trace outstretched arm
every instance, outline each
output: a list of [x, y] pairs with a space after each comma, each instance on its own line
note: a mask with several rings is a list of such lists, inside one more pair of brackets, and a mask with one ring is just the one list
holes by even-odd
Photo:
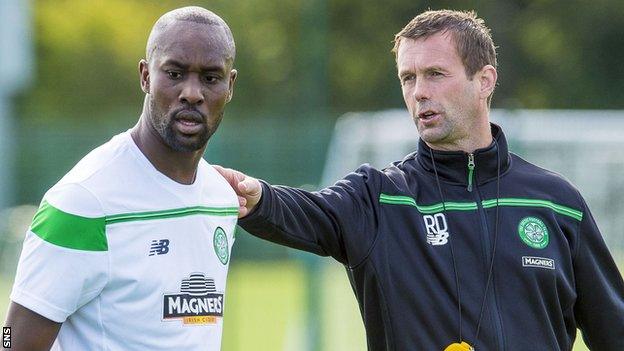
[[50, 350], [51, 347], [59, 331], [61, 324], [48, 319], [16, 303], [11, 301], [5, 326], [11, 327], [11, 346], [10, 351], [31, 351]]
[[356, 265], [366, 257], [377, 233], [377, 200], [380, 186], [378, 172], [369, 166], [365, 165], [330, 187], [317, 191], [311, 191], [283, 186], [273, 186], [234, 170], [216, 166], [215, 169], [223, 175], [238, 195], [239, 201], [239, 225], [248, 232], [256, 236], [279, 244], [325, 256], [332, 256], [343, 264]]

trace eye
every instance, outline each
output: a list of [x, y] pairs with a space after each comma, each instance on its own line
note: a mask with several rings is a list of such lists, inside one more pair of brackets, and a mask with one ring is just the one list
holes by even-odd
[[168, 70], [167, 73], [168, 77], [173, 80], [177, 80], [177, 79], [181, 78], [181, 73], [177, 71]]
[[203, 78], [205, 82], [210, 84], [211, 83], [216, 83], [219, 79], [219, 77], [214, 75], [207, 75]]
[[412, 74], [408, 74], [401, 77], [401, 84], [405, 84], [411, 81], [415, 80], [416, 76]]
[[443, 76], [443, 73], [442, 73], [438, 71], [431, 71], [430, 74], [430, 76], [435, 77], [439, 77]]

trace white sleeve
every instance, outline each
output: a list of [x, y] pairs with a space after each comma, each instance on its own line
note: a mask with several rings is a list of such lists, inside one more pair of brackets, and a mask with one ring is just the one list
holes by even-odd
[[26, 235], [11, 296], [11, 300], [38, 314], [56, 322], [64, 322], [67, 317], [98, 295], [107, 283], [109, 270], [109, 263], [104, 214], [96, 197], [80, 185], [74, 184], [66, 184], [53, 187], [45, 196]]

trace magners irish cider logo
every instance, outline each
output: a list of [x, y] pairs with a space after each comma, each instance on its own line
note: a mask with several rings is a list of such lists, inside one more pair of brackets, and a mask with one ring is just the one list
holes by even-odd
[[168, 294], [164, 294], [163, 311], [163, 320], [173, 320], [178, 319], [182, 320], [184, 324], [217, 324], [217, 318], [223, 317], [224, 294], [216, 291], [214, 280], [206, 277], [203, 273], [192, 273], [188, 279], [183, 279], [181, 285], [180, 293]]

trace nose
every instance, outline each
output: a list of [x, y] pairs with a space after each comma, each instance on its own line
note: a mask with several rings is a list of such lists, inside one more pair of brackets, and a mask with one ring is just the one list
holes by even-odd
[[195, 75], [192, 75], [187, 78], [181, 91], [179, 97], [179, 102], [189, 105], [201, 105], [204, 101], [204, 96], [202, 87], [201, 83], [197, 77], [192, 77]]
[[412, 94], [414, 99], [419, 102], [430, 98], [430, 92], [427, 83], [425, 79], [417, 79], [414, 85], [413, 93]]

